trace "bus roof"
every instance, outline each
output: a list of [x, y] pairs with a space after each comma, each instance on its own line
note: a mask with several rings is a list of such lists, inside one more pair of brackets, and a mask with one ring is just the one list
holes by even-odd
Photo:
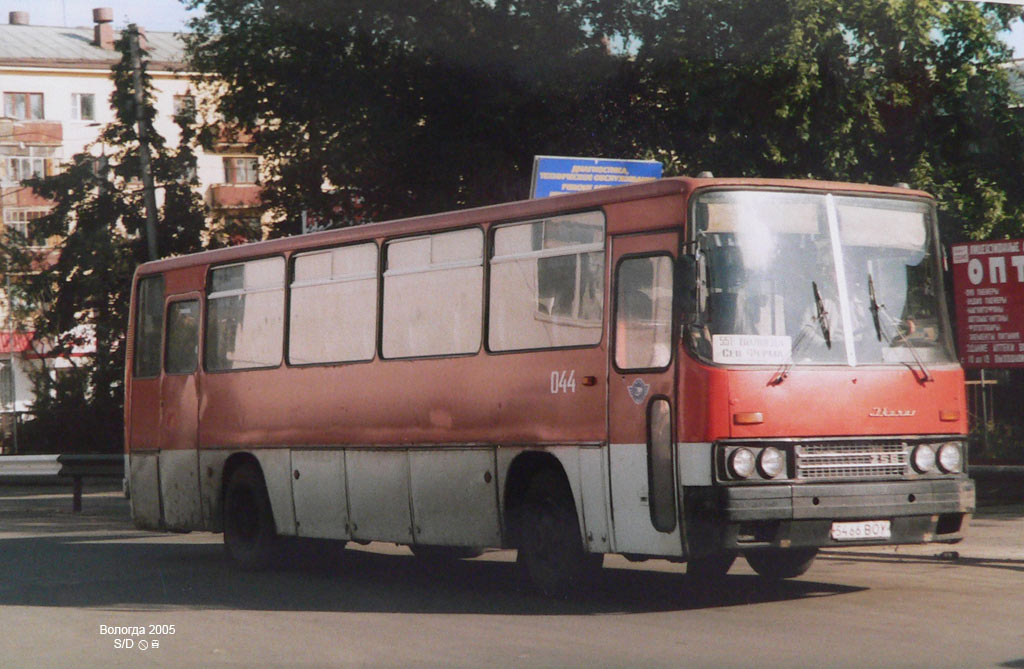
[[383, 236], [403, 236], [449, 228], [465, 227], [485, 223], [530, 219], [567, 212], [584, 210], [621, 202], [688, 193], [701, 188], [730, 187], [779, 188], [801, 190], [854, 192], [868, 194], [932, 198], [925, 192], [906, 188], [804, 179], [795, 180], [785, 179], [693, 177], [670, 177], [653, 181], [546, 198], [518, 201], [381, 222], [377, 222], [258, 242], [147, 262], [138, 268], [136, 275], [145, 275], [184, 267], [231, 262], [257, 256], [267, 256], [289, 251], [318, 248]]

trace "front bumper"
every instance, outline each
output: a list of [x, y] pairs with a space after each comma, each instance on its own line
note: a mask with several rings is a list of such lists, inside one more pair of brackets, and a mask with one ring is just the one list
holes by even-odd
[[[974, 481], [963, 476], [953, 478], [890, 482], [794, 485], [688, 487], [684, 493], [691, 555], [760, 548], [819, 547], [848, 545], [956, 542], [963, 538], [969, 516], [975, 509]], [[832, 521], [890, 520], [891, 536], [885, 539], [838, 541], [831, 537]]]

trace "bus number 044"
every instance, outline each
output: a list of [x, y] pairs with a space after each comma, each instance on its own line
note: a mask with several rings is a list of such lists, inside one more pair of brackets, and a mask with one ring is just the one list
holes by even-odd
[[566, 393], [576, 393], [576, 383], [574, 370], [563, 370], [561, 371], [552, 371], [550, 378], [550, 390], [551, 394]]

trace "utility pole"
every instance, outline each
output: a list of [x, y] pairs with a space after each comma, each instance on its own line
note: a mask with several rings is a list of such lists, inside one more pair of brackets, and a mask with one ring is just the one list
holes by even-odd
[[144, 192], [144, 201], [146, 212], [146, 235], [149, 260], [157, 260], [159, 256], [157, 242], [157, 212], [154, 183], [152, 176], [148, 126], [144, 111], [144, 92], [142, 86], [142, 77], [138, 27], [134, 24], [130, 24], [127, 29], [129, 33], [131, 64], [133, 72], [134, 95], [137, 129], [140, 145], [140, 166]]
[[10, 381], [12, 427], [13, 451], [15, 455], [19, 452], [18, 437], [17, 387], [16, 378], [17, 371], [14, 349], [14, 320], [13, 316], [14, 304], [12, 293], [10, 275], [10, 258], [8, 257], [6, 263], [5, 282], [6, 280], [7, 315], [10, 374], [11, 382]]

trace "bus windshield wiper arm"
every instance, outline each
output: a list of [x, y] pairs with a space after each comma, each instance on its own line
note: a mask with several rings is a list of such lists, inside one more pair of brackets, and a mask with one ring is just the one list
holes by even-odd
[[870, 305], [870, 309], [875, 330], [878, 342], [882, 340], [881, 326], [879, 317], [880, 307], [877, 301], [875, 289], [872, 275], [868, 272], [868, 286]]
[[901, 330], [897, 321], [888, 311], [884, 305], [877, 302], [872, 275], [868, 272], [868, 282], [870, 305], [877, 334], [880, 342], [882, 338], [881, 325], [878, 314], [884, 315], [888, 323], [892, 328], [896, 336], [904, 346], [909, 351], [922, 375], [921, 384], [933, 380], [928, 369], [917, 352], [915, 347], [906, 337]]
[[828, 322], [828, 313], [825, 307], [816, 283], [812, 281], [812, 289], [815, 302], [815, 313], [804, 323], [792, 345], [790, 361], [780, 366], [767, 384], [773, 386], [781, 384], [786, 378], [793, 365], [796, 354], [808, 340], [807, 334], [813, 330], [814, 321], [818, 322], [827, 347], [831, 348], [830, 328]]
[[828, 312], [825, 308], [821, 295], [817, 286], [816, 282], [812, 281], [812, 289], [815, 302], [816, 312], [816, 318], [819, 324], [827, 348], [831, 349], [831, 341], [830, 328], [828, 318]]

